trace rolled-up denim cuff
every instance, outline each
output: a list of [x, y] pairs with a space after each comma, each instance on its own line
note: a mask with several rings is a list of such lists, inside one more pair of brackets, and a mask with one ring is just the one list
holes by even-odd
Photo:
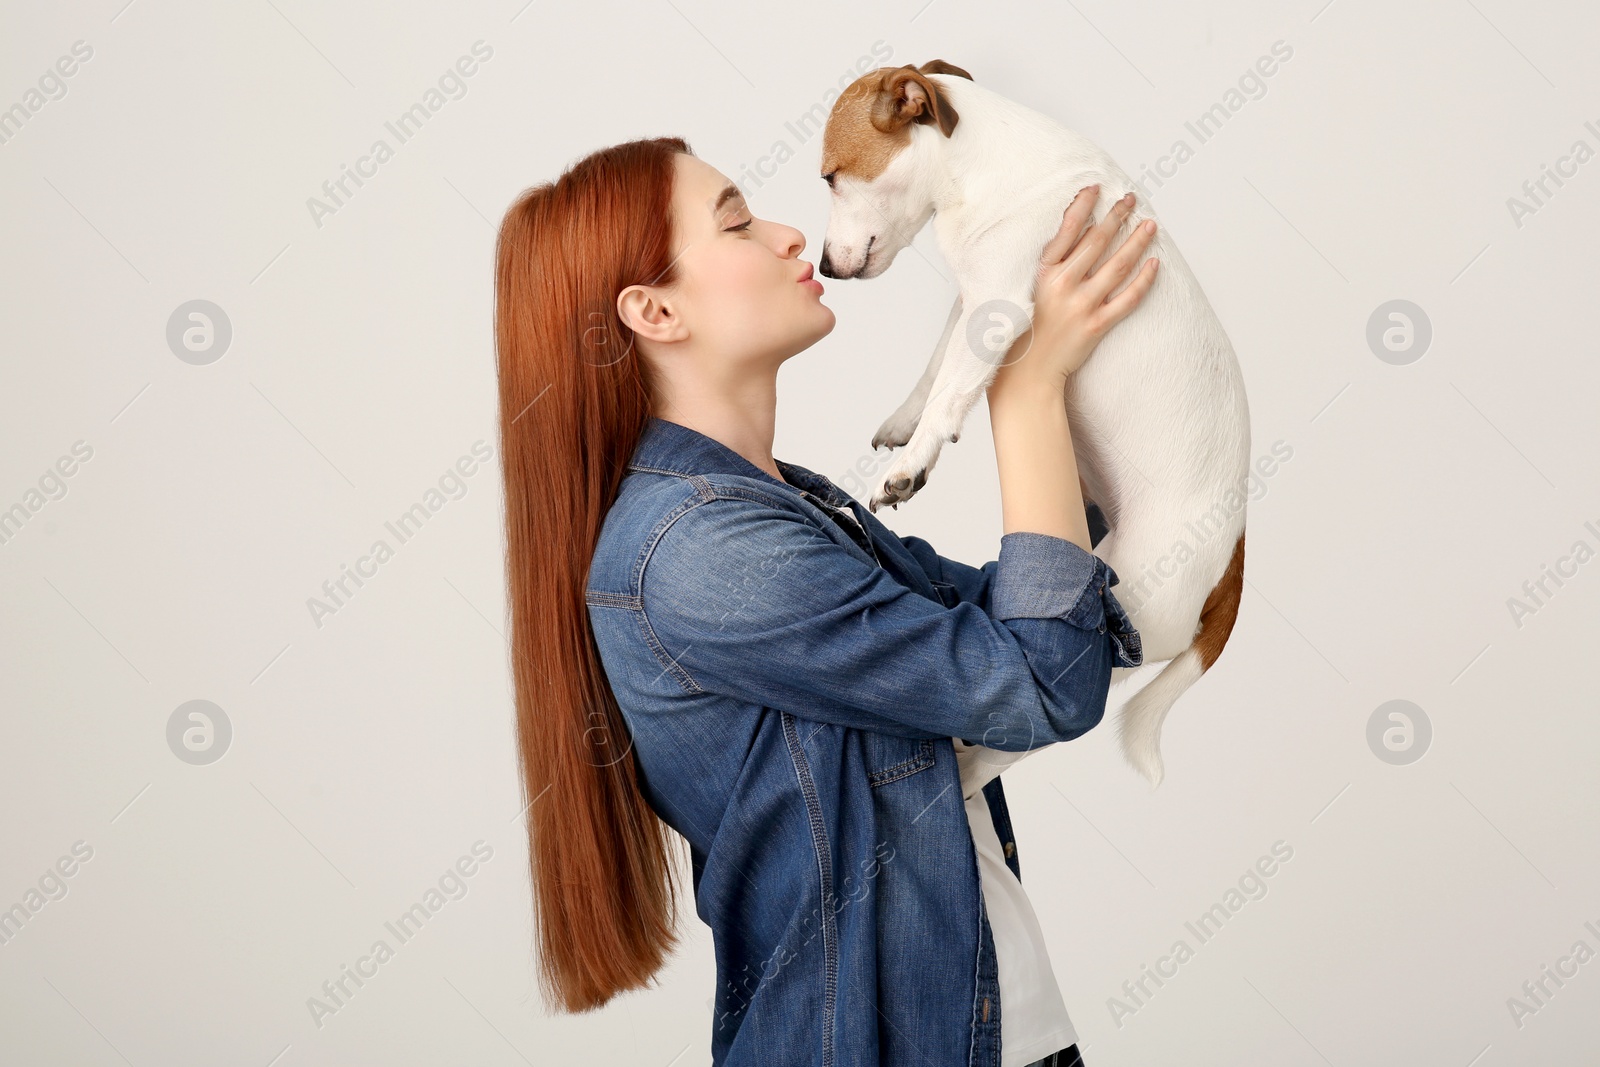
[[1106, 626], [1116, 646], [1116, 666], [1135, 667], [1143, 665], [1141, 634], [1133, 626], [1129, 618], [1108, 586], [1117, 582], [1115, 572], [1111, 570], [1111, 580], [1102, 594], [1103, 606], [1106, 613]]
[[1099, 594], [1102, 587], [1115, 581], [1104, 561], [1070, 540], [1036, 532], [1015, 532], [1003, 535], [991, 597], [991, 614], [998, 620], [1017, 618], [1060, 618], [1087, 629], [1096, 629], [1104, 620], [1104, 611]]
[[1142, 665], [1141, 637], [1109, 589], [1120, 580], [1108, 563], [1070, 540], [1037, 532], [1021, 531], [1003, 535], [990, 602], [991, 615], [998, 620], [1018, 618], [1058, 618], [1082, 629], [1111, 634], [1119, 667]]

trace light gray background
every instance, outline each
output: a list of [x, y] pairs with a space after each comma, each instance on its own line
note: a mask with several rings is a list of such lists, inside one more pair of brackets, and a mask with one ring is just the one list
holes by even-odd
[[[1246, 595], [1227, 654], [1175, 710], [1165, 734], [1168, 780], [1154, 794], [1120, 759], [1109, 727], [1039, 755], [1007, 775], [1023, 868], [1090, 1065], [1558, 1065], [1588, 1062], [1600, 1033], [1600, 960], [1590, 960], [1519, 1027], [1506, 1002], [1600, 926], [1595, 648], [1600, 562], [1588, 562], [1519, 626], [1506, 603], [1579, 541], [1600, 546], [1593, 310], [1600, 159], [1587, 162], [1518, 226], [1506, 201], [1600, 125], [1600, 13], [1574, 2], [1027, 4], [750, 5], [718, 2], [391, 4], [111, 0], [83, 5], [6, 5], [0, 107], [12, 106], [80, 39], [94, 54], [0, 151], [4, 386], [0, 393], [0, 509], [14, 505], [80, 439], [94, 454], [0, 551], [1, 908], [18, 903], [79, 840], [94, 854], [0, 952], [0, 1059], [7, 1064], [706, 1064], [713, 978], [707, 930], [686, 910], [683, 948], [655, 988], [585, 1017], [542, 1016], [530, 960], [529, 895], [504, 640], [498, 465], [485, 466], [320, 629], [305, 602], [359, 557], [480, 438], [497, 449], [490, 295], [495, 224], [512, 197], [596, 147], [637, 136], [677, 134], [735, 179], [783, 144], [794, 158], [746, 185], [757, 214], [801, 227], [816, 260], [826, 219], [816, 137], [790, 125], [861, 68], [944, 59], [1092, 137], [1134, 173], [1184, 138], [1196, 152], [1152, 198], [1231, 333], [1248, 381], [1255, 455], [1293, 448], [1250, 505]], [[777, 454], [849, 482], [873, 431], [911, 386], [938, 336], [954, 287], [927, 232], [882, 281], [826, 284], [838, 328], [783, 371]], [[983, 404], [926, 489], [886, 521], [976, 564], [997, 552], [1001, 521]], [[334, 1015], [315, 1025], [308, 1004], [480, 840], [494, 857]], [[169, 315], [192, 299], [213, 300], [232, 322], [232, 346], [209, 366], [180, 361], [165, 341]], [[1434, 339], [1415, 363], [1381, 362], [1365, 341], [1369, 315], [1396, 298], [1424, 308]], [[1423, 708], [1434, 735], [1422, 760], [1395, 767], [1367, 747], [1368, 718], [1396, 698]], [[197, 698], [222, 707], [233, 733], [223, 759], [191, 766], [166, 741], [173, 710]], [[480, 39], [494, 54], [408, 144], [384, 129]], [[1294, 854], [1206, 945], [1185, 929], [1281, 839]], [[1185, 129], [1280, 39], [1294, 54], [1204, 145]], [[383, 136], [396, 155], [318, 227], [306, 201]], [[1195, 956], [1118, 1026], [1108, 1001], [1182, 937]]]

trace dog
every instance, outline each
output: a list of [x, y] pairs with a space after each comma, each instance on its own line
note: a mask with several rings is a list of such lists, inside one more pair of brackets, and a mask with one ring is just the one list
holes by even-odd
[[[1051, 119], [976, 84], [969, 72], [940, 59], [919, 66], [883, 67], [856, 80], [834, 101], [821, 138], [821, 175], [831, 188], [830, 216], [818, 269], [826, 278], [871, 278], [882, 274], [931, 218], [941, 252], [956, 272], [959, 292], [931, 361], [905, 401], [879, 427], [871, 446], [899, 449], [868, 501], [871, 510], [907, 501], [923, 486], [945, 443], [957, 440], [966, 415], [985, 391], [1014, 340], [1028, 329], [1040, 256], [1078, 190], [1098, 183], [1097, 221], [1135, 185], [1103, 149]], [[1158, 228], [1148, 251], [1161, 262], [1155, 282], [1139, 306], [1102, 339], [1090, 359], [1068, 379], [1064, 395], [1084, 496], [1100, 506], [1110, 528], [1094, 550], [1119, 575], [1118, 600], [1140, 633], [1146, 663], [1166, 665], [1125, 703], [1118, 727], [1123, 755], [1155, 787], [1164, 778], [1160, 733], [1170, 707], [1217, 660], [1233, 629], [1242, 591], [1250, 432], [1244, 380], [1229, 338], [1164, 226]], [[1152, 210], [1140, 198], [1101, 258], [1102, 263]], [[989, 752], [990, 778], [1023, 754]], [[1117, 667], [1113, 684], [1137, 669]]]

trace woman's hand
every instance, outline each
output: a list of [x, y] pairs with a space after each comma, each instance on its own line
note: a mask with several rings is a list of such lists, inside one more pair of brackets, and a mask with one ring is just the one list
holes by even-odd
[[1079, 368], [1112, 326], [1126, 317], [1140, 302], [1155, 280], [1157, 260], [1150, 257], [1123, 291], [1111, 298], [1110, 293], [1128, 276], [1153, 237], [1156, 223], [1149, 219], [1133, 231], [1097, 271], [1089, 273], [1133, 207], [1134, 195], [1130, 192], [1107, 212], [1103, 220], [1084, 233], [1098, 195], [1098, 185], [1082, 189], [1066, 209], [1059, 231], [1044, 247], [1035, 288], [1032, 327], [1015, 340], [988, 390], [992, 400], [998, 390], [1017, 388], [1029, 392], [1047, 388], [1059, 397], [1067, 377]]

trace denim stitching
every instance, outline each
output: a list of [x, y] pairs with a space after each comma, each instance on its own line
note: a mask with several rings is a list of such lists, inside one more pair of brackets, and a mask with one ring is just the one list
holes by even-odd
[[821, 924], [824, 952], [824, 1019], [822, 1067], [833, 1067], [835, 1058], [833, 1037], [837, 980], [837, 935], [832, 904], [832, 877], [831, 850], [827, 841], [820, 808], [820, 802], [795, 725], [795, 717], [787, 712], [780, 712], [785, 738], [804, 798], [820, 875], [822, 910]]
[[977, 948], [973, 963], [974, 991], [970, 1030], [969, 1057], [969, 1067], [976, 1067], [980, 1025], [978, 1004], [982, 996], [981, 963], [983, 952], [983, 941], [981, 925], [985, 920], [985, 905], [981, 892], [981, 882], [978, 897], [977, 925], [978, 929]]
[[904, 778], [933, 766], [935, 762], [934, 740], [924, 738], [920, 743], [919, 753], [901, 762], [879, 770], [870, 772], [868, 778], [870, 785], [874, 787]]
[[678, 504], [661, 519], [646, 539], [634, 566], [631, 579], [632, 595], [638, 602], [637, 616], [645, 642], [666, 672], [671, 674], [685, 691], [691, 694], [699, 694], [704, 690], [687, 670], [680, 665], [667, 651], [653, 629], [643, 606], [642, 579], [648, 560], [656, 545], [670, 526], [689, 511], [713, 498], [704, 495], [704, 478], [694, 476], [688, 479], [695, 485], [696, 495]]
[[635, 609], [642, 608], [642, 604], [639, 598], [635, 596], [600, 590], [587, 590], [586, 595], [586, 601], [590, 606], [625, 608]]

